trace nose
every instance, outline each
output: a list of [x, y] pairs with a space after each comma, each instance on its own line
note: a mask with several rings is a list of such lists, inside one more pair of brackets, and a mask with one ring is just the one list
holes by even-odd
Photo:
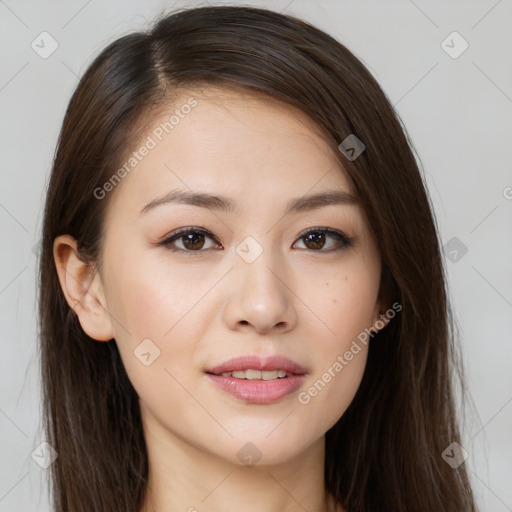
[[297, 322], [297, 313], [294, 303], [294, 297], [288, 271], [281, 266], [277, 267], [275, 259], [264, 251], [256, 261], [248, 263], [240, 258], [235, 263], [228, 286], [229, 299], [223, 313], [225, 323], [232, 330], [243, 332], [253, 331], [259, 334], [274, 333], [282, 333], [292, 330]]

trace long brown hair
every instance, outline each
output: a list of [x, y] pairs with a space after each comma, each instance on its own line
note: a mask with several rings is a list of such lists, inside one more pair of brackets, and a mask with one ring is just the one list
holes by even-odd
[[454, 470], [441, 455], [452, 442], [461, 443], [455, 411], [452, 378], [456, 376], [463, 392], [463, 374], [447, 297], [445, 273], [433, 210], [408, 137], [385, 94], [363, 64], [344, 46], [325, 33], [297, 18], [258, 8], [221, 6], [183, 10], [161, 19], [147, 32], [133, 33], [114, 41], [93, 61], [78, 84], [65, 115], [47, 193], [40, 264], [39, 303], [44, 419], [47, 440], [60, 455], [51, 470], [55, 511], [140, 512], [147, 488], [148, 464], [137, 395], [128, 378], [114, 340], [100, 344], [86, 335], [60, 289], [52, 252], [54, 237], [68, 233], [77, 240], [79, 255], [93, 267], [100, 269], [104, 214], [110, 197], [98, 201], [93, 191], [109, 180], [139, 136], [148, 112], [154, 111], [180, 88], [205, 84], [247, 88], [302, 110], [316, 123], [334, 149], [352, 133], [364, 143], [366, 150], [354, 161], [338, 151], [339, 159], [353, 183], [379, 247], [383, 263], [382, 292], [402, 306], [402, 312], [370, 341], [367, 365], [359, 390], [346, 412], [326, 435], [325, 487], [349, 512], [476, 511], [475, 504], [464, 463]]

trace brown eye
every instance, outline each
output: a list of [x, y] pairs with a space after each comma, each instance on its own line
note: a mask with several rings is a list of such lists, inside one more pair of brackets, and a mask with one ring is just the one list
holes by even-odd
[[303, 244], [303, 247], [297, 247], [300, 249], [304, 249], [319, 252], [332, 252], [343, 249], [352, 245], [353, 238], [349, 238], [342, 233], [328, 228], [314, 228], [302, 234], [294, 245]]
[[205, 240], [205, 236], [201, 233], [190, 233], [192, 234], [183, 235], [181, 238], [184, 247], [189, 250], [200, 250], [204, 246]]
[[325, 244], [325, 233], [317, 232], [313, 232], [315, 233], [310, 233], [303, 238], [305, 244], [308, 249], [318, 250], [322, 248]]
[[192, 254], [204, 252], [209, 249], [218, 249], [222, 247], [213, 234], [201, 228], [183, 228], [171, 234], [167, 239], [159, 244], [162, 245], [173, 251]]

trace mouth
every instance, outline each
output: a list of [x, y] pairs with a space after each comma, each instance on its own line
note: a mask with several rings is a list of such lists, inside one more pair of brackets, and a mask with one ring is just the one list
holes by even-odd
[[205, 372], [217, 388], [245, 402], [255, 404], [268, 404], [278, 402], [292, 393], [301, 385], [307, 374], [307, 370], [296, 362], [282, 356], [275, 356], [265, 359], [254, 356], [242, 356], [228, 361], [209, 369]]
[[253, 369], [246, 369], [248, 370], [237, 371], [233, 371], [223, 372], [219, 374], [212, 374], [215, 375], [225, 377], [232, 377], [237, 379], [252, 380], [262, 380], [266, 381], [286, 378], [295, 374], [288, 372], [284, 370], [268, 370], [264, 371]]

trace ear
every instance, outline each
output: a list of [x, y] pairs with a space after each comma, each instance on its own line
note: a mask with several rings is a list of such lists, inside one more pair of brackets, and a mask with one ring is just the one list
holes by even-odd
[[105, 298], [100, 274], [92, 265], [81, 259], [78, 253], [76, 240], [69, 235], [62, 235], [55, 238], [53, 246], [53, 255], [61, 288], [68, 304], [74, 310], [85, 333], [92, 338], [99, 341], [108, 341], [114, 337], [112, 325]]
[[377, 300], [375, 306], [373, 317], [373, 324], [370, 330], [374, 332], [377, 332], [383, 329], [391, 320], [396, 315], [390, 316], [386, 313], [391, 309], [393, 312], [392, 305], [393, 301], [392, 297], [396, 295], [395, 290], [395, 284], [390, 271], [386, 265], [383, 265], [381, 269], [381, 278]]
[[387, 311], [386, 304], [384, 304], [384, 301], [379, 300], [376, 304], [374, 311], [373, 320], [373, 324], [369, 331], [377, 332], [383, 329], [390, 322], [391, 318], [384, 313]]

